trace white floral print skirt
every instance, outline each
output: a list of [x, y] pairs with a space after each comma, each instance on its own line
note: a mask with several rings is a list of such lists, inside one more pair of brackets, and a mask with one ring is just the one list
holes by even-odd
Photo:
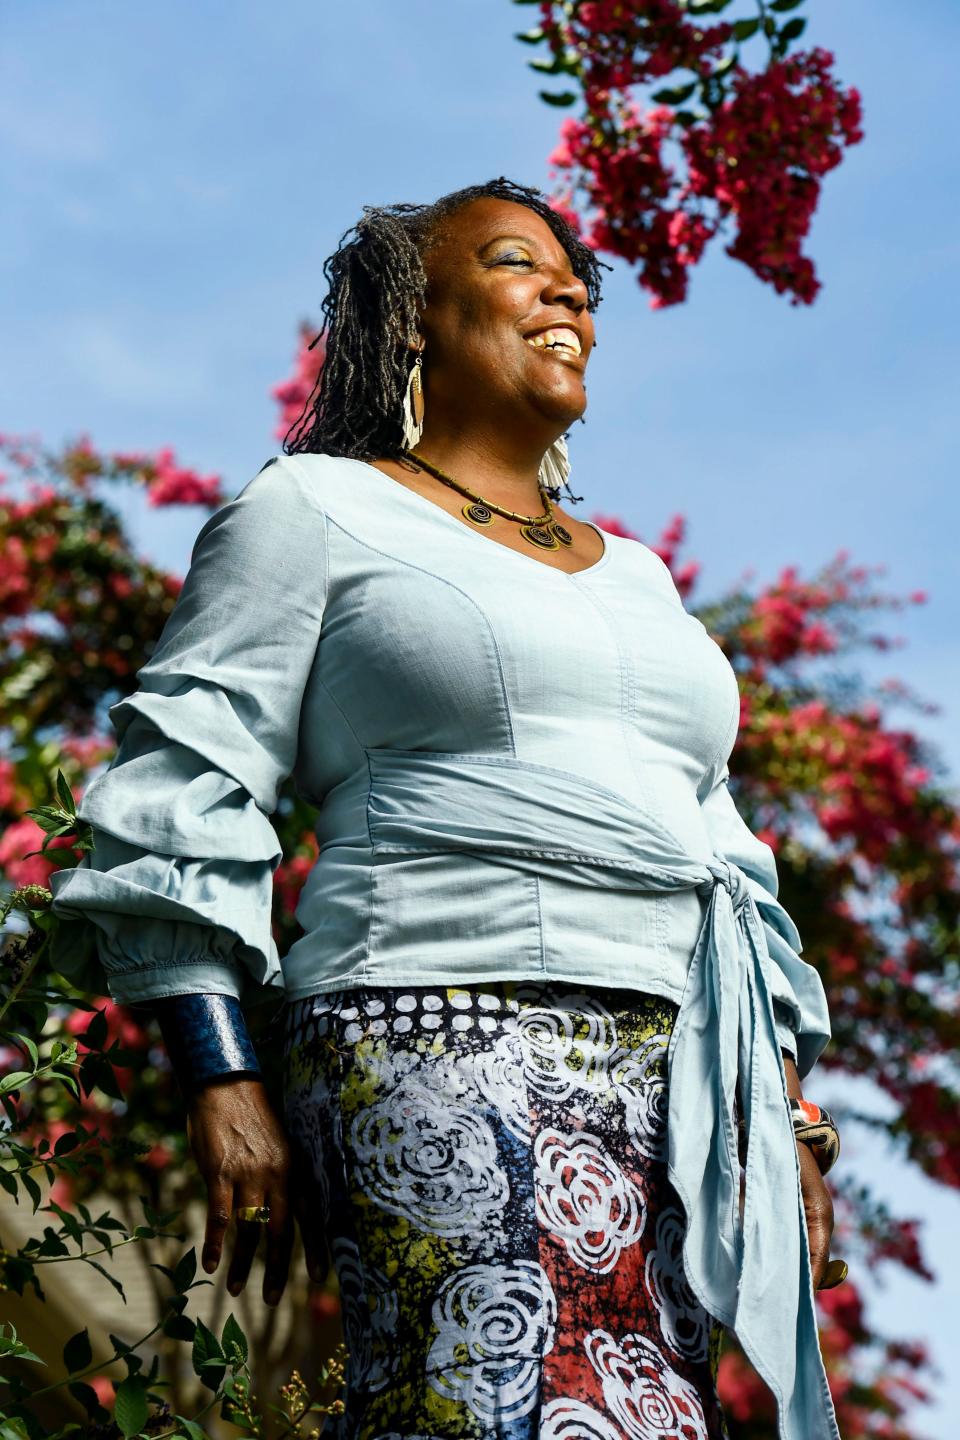
[[345, 1413], [330, 1425], [340, 1440], [450, 1440], [471, 1437], [553, 1440], [724, 1440], [727, 1434], [715, 1387], [722, 1329], [701, 1307], [686, 1284], [682, 1262], [683, 1212], [666, 1174], [666, 1051], [677, 1007], [661, 997], [630, 991], [523, 982], [450, 989], [353, 989], [290, 1002], [286, 1018], [284, 1100], [299, 1176], [324, 1220], [339, 1283], [348, 1359]]

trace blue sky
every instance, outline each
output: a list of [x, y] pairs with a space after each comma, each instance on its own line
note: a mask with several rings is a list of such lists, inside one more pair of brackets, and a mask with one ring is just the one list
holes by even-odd
[[[498, 0], [374, 0], [366, 6], [335, 6], [316, 0], [209, 0], [134, 7], [121, 0], [54, 0], [31, 5], [0, 2], [0, 282], [4, 295], [0, 429], [39, 433], [52, 445], [87, 431], [99, 447], [148, 449], [172, 443], [183, 462], [220, 474], [233, 495], [277, 448], [269, 386], [288, 372], [299, 318], [316, 319], [324, 290], [322, 262], [365, 203], [423, 199], [498, 174], [543, 185], [559, 115], [539, 103], [528, 50], [510, 39], [537, 12]], [[889, 618], [907, 645], [873, 663], [875, 676], [896, 674], [943, 707], [939, 718], [915, 722], [960, 773], [956, 439], [960, 159], [949, 111], [960, 36], [960, 11], [946, 0], [911, 8], [884, 0], [809, 1], [809, 38], [836, 51], [840, 75], [864, 92], [866, 139], [827, 180], [810, 245], [825, 287], [813, 308], [792, 308], [716, 248], [694, 273], [689, 304], [655, 314], [625, 267], [607, 276], [591, 373], [588, 424], [575, 427], [570, 446], [581, 516], [617, 513], [649, 542], [677, 510], [689, 518], [688, 554], [704, 564], [696, 600], [709, 598], [751, 567], [762, 580], [790, 562], [810, 571], [845, 547], [858, 562], [888, 566], [885, 582], [896, 591], [928, 590], [930, 603]], [[960, 1315], [957, 1278], [930, 1289], [892, 1276], [874, 1312], [894, 1330], [929, 1334], [945, 1363], [947, 1326]], [[855, 1143], [897, 1205], [926, 1216], [935, 1263], [953, 1255], [958, 1202], [900, 1170], [864, 1138]], [[202, 515], [197, 510], [152, 511], [135, 495], [124, 504], [143, 551], [182, 573]], [[949, 1434], [945, 1406], [927, 1433]]]

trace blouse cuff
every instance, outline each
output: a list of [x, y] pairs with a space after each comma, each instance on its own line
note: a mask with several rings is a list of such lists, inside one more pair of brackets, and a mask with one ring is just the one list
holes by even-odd
[[190, 993], [153, 1000], [150, 1007], [157, 1018], [177, 1081], [184, 1098], [190, 1100], [208, 1081], [231, 1074], [261, 1074], [261, 1068], [247, 1028], [243, 1011], [237, 998], [231, 995]]

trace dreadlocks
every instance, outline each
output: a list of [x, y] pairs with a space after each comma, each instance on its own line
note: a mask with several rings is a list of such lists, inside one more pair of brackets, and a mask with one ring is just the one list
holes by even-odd
[[321, 308], [325, 324], [309, 348], [326, 336], [325, 356], [318, 383], [284, 441], [284, 453], [322, 453], [363, 460], [402, 455], [402, 404], [412, 360], [410, 344], [416, 341], [418, 320], [425, 303], [426, 278], [421, 257], [441, 233], [445, 219], [475, 199], [492, 197], [526, 205], [545, 221], [567, 253], [575, 274], [587, 286], [589, 311], [595, 310], [601, 299], [600, 262], [563, 217], [551, 208], [539, 191], [501, 177], [483, 184], [462, 188], [428, 205], [363, 206], [363, 217], [342, 236], [336, 251], [324, 262], [323, 272], [330, 285]]

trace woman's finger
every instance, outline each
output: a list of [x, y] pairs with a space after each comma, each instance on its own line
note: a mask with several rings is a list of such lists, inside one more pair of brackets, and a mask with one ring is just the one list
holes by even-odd
[[820, 1284], [818, 1288], [822, 1290], [834, 1288], [846, 1280], [848, 1273], [848, 1266], [844, 1260], [838, 1258], [830, 1261], [826, 1267]]
[[[246, 1284], [262, 1231], [266, 1228], [261, 1222], [237, 1220], [235, 1226], [235, 1235], [231, 1260], [227, 1275], [227, 1288], [232, 1295], [238, 1295]], [[253, 1191], [238, 1184], [234, 1192], [234, 1206], [261, 1206], [265, 1203], [262, 1190]]]
[[266, 1256], [262, 1292], [264, 1301], [272, 1306], [278, 1304], [287, 1282], [294, 1235], [293, 1218], [290, 1212], [285, 1191], [279, 1186], [267, 1192], [267, 1201], [270, 1211], [270, 1219], [266, 1228]]
[[290, 1190], [290, 1202], [300, 1231], [304, 1249], [305, 1264], [310, 1278], [316, 1283], [323, 1283], [329, 1271], [330, 1261], [326, 1238], [326, 1219], [315, 1193], [316, 1187], [311, 1185], [308, 1170], [299, 1152], [295, 1149], [291, 1171]]
[[233, 1180], [214, 1177], [207, 1180], [207, 1211], [205, 1233], [201, 1259], [204, 1270], [208, 1273], [213, 1273], [217, 1268], [221, 1257], [224, 1239], [230, 1222], [233, 1191]]
[[801, 1143], [798, 1147], [802, 1193], [806, 1220], [814, 1289], [819, 1288], [828, 1264], [833, 1231], [833, 1202], [812, 1152], [809, 1147]]

